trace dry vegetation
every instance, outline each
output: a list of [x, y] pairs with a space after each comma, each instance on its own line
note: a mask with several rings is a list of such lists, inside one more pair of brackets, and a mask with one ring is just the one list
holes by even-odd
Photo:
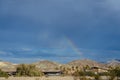
[[[120, 80], [120, 66], [116, 67], [109, 66], [109, 67], [106, 66], [100, 63], [94, 62], [96, 61], [86, 60], [76, 60], [74, 61], [73, 61], [67, 64], [61, 64], [53, 62], [47, 61], [42, 61], [32, 64], [22, 64], [15, 66], [16, 68], [16, 72], [14, 76], [14, 74], [10, 76], [4, 72], [6, 71], [4, 70], [9, 70], [15, 68], [13, 67], [12, 67], [7, 63], [4, 64], [8, 64], [8, 66], [3, 64], [3, 63], [1, 64], [0, 65], [2, 65], [0, 72], [0, 80]], [[59, 75], [55, 76], [56, 75], [49, 76], [43, 73], [45, 72], [42, 71], [58, 71], [56, 70], [63, 72], [58, 76]], [[99, 67], [94, 67], [94, 66], [98, 66]], [[5, 78], [2, 77], [7, 77]], [[12, 77], [13, 76], [15, 77]]]

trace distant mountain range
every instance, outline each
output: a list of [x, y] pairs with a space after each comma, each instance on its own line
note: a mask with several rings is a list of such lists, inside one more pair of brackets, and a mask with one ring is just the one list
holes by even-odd
[[75, 60], [71, 62], [68, 63], [68, 65], [76, 66], [80, 66], [81, 68], [86, 66], [87, 65], [90, 67], [96, 67], [94, 66], [99, 67], [106, 67], [106, 65], [101, 63], [98, 63], [98, 62], [86, 59], [82, 60]]
[[120, 62], [120, 59], [114, 59], [119, 62]]
[[[61, 64], [59, 63], [46, 60], [33, 63], [32, 64], [36, 65], [36, 67], [40, 68], [42, 70], [53, 70], [58, 67], [63, 66], [69, 67], [72, 66], [77, 66], [81, 67], [81, 68], [86, 66], [87, 65], [90, 67], [103, 67], [101, 68], [105, 67], [109, 67], [109, 66], [113, 67], [120, 66], [120, 60], [116, 59], [108, 62], [109, 63], [100, 63], [92, 60], [84, 59], [82, 60], [75, 60], [70, 62], [66, 64]], [[7, 70], [11, 69], [15, 69], [18, 64], [14, 64], [9, 62], [0, 61], [0, 68], [6, 70], [7, 68]]]
[[107, 66], [112, 66], [113, 67], [120, 66], [120, 60], [119, 59], [115, 59], [110, 61], [107, 63]]

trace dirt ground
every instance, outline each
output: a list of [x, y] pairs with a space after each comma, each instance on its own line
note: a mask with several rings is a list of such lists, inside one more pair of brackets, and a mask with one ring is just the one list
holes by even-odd
[[58, 76], [50, 76], [48, 77], [9, 77], [8, 79], [4, 78], [0, 78], [0, 80], [74, 80], [72, 76], [64, 76], [66, 77]]
[[[79, 80], [79, 78], [71, 76], [51, 76], [45, 77], [46, 76], [42, 77], [10, 77], [8, 78], [0, 77], [0, 80]], [[109, 77], [105, 76], [101, 76], [100, 80], [109, 80]], [[89, 80], [94, 80], [94, 77], [87, 77], [87, 76], [85, 77]], [[113, 80], [118, 80], [116, 78]], [[119, 79], [120, 80], [120, 76]]]

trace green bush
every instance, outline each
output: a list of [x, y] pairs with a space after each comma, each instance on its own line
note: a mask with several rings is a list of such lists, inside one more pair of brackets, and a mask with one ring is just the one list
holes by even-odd
[[22, 64], [17, 67], [17, 71], [16, 76], [32, 76], [30, 77], [35, 76], [42, 76], [44, 74], [38, 69], [37, 69], [35, 65], [32, 65]]
[[8, 74], [4, 72], [0, 69], [0, 77], [4, 77], [8, 78], [10, 76]]
[[95, 80], [99, 80], [99, 76], [100, 78], [99, 74], [97, 74], [94, 76]]
[[75, 72], [74, 72], [73, 76], [94, 76], [95, 74], [94, 73], [89, 71], [90, 72], [81, 71], [77, 71]]
[[109, 76], [109, 72], [103, 72], [98, 74], [101, 76]]
[[96, 75], [92, 72], [90, 71], [89, 72], [85, 72], [83, 73], [87, 76], [92, 76]]
[[120, 67], [114, 67], [116, 68], [112, 68], [109, 70], [109, 74], [111, 78], [110, 80], [114, 79], [116, 77], [120, 77]]

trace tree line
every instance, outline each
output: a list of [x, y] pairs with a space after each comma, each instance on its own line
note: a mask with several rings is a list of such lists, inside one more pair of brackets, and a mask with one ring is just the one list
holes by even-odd
[[79, 67], [78, 66], [74, 67], [74, 66], [70, 68], [64, 66], [63, 68], [63, 66], [59, 68], [62, 70], [64, 76], [69, 75], [73, 76], [75, 79], [76, 80], [89, 80], [91, 79], [86, 79], [86, 76], [93, 77], [94, 77], [95, 80], [100, 80], [100, 77], [103, 76], [109, 76], [109, 80], [114, 80], [116, 78], [118, 79], [116, 80], [120, 80], [118, 78], [120, 78], [120, 66], [116, 67], [108, 67], [110, 68], [106, 71], [108, 72], [102, 72], [98, 73], [100, 72], [96, 73], [92, 71], [86, 71], [90, 69], [91, 68], [87, 65], [88, 66], [83, 67], [83, 69], [79, 69]]
[[[41, 69], [38, 69], [35, 65], [31, 65], [30, 63], [30, 65], [26, 64], [21, 64], [17, 66], [16, 71], [14, 75], [16, 77], [24, 76], [25, 77], [29, 76], [30, 77], [36, 76], [37, 77], [45, 75], [42, 73], [43, 72], [39, 70]], [[6, 77], [6, 78], [10, 76], [9, 74], [5, 72], [0, 69], [0, 77]]]
[[[89, 76], [93, 77], [97, 80], [99, 80], [99, 77], [102, 76], [110, 76], [110, 80], [114, 80], [115, 77], [118, 77], [116, 78], [120, 77], [120, 67], [114, 67], [116, 68], [110, 67], [109, 68], [108, 72], [106, 72], [95, 74], [94, 72], [90, 71], [85, 71], [91, 67], [88, 66], [84, 67], [81, 71], [81, 68], [80, 70], [78, 66], [69, 68], [64, 66], [60, 66], [59, 68], [55, 68], [61, 70], [63, 74], [61, 75], [65, 76], [70, 75], [70, 76], [79, 77], [79, 79], [82, 75], [82, 77]], [[33, 76], [37, 77], [44, 76], [44, 73], [38, 68], [34, 65], [24, 64], [19, 64], [21, 65], [17, 66], [16, 70], [16, 74], [13, 76], [18, 77], [24, 76], [25, 77], [29, 76], [27, 77], [35, 77]], [[0, 77], [9, 77], [9, 75], [5, 72], [3, 72], [0, 68]]]

